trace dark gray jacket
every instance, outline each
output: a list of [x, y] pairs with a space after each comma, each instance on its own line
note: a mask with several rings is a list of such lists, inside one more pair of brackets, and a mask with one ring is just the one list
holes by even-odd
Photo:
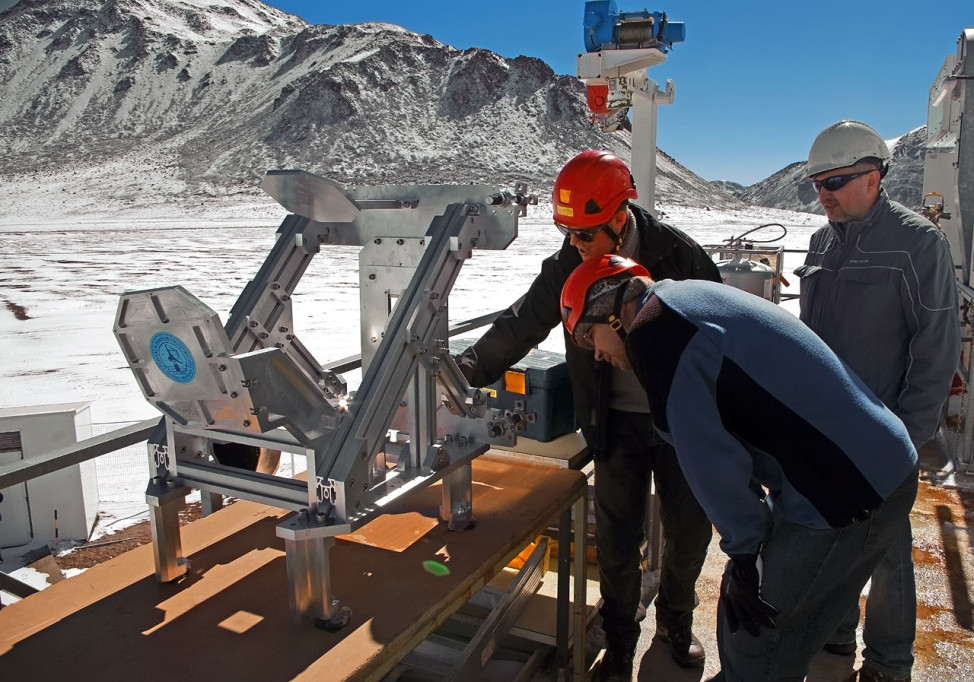
[[751, 487], [754, 480], [768, 489], [775, 511], [793, 523], [813, 529], [838, 528], [866, 518], [910, 476], [915, 480], [916, 453], [902, 423], [887, 407], [883, 406], [813, 332], [780, 306], [741, 290], [709, 282], [655, 282], [644, 295], [626, 341], [627, 355], [648, 396], [657, 430], [673, 446], [690, 487], [721, 536], [720, 547], [726, 554], [757, 554], [772, 525], [770, 506]]
[[959, 360], [960, 346], [955, 268], [946, 238], [931, 222], [890, 199], [883, 189], [879, 199], [863, 222], [830, 223], [812, 235], [805, 264], [795, 270], [801, 279], [801, 320], [814, 330], [889, 408], [902, 419], [916, 448], [933, 436]]
[[[560, 250], [543, 261], [541, 270], [525, 295], [500, 315], [481, 339], [457, 358], [458, 365], [472, 386], [487, 386], [500, 378], [507, 369], [518, 362], [534, 347], [546, 339], [551, 329], [561, 324], [560, 309], [561, 289], [568, 276], [581, 261], [578, 251], [566, 238]], [[649, 270], [654, 279], [702, 279], [720, 282], [721, 278], [713, 260], [694, 240], [677, 228], [660, 222], [639, 206], [629, 205], [641, 240], [637, 261]], [[604, 422], [608, 407], [608, 396], [611, 365], [594, 361], [594, 352], [578, 349], [566, 336], [566, 360], [569, 366], [576, 417], [594, 457], [604, 448], [603, 435], [597, 426]]]

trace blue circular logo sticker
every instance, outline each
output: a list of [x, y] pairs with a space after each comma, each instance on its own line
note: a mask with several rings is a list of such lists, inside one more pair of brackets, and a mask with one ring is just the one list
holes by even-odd
[[152, 337], [150, 343], [150, 349], [153, 360], [166, 376], [179, 383], [188, 383], [195, 377], [196, 367], [193, 357], [188, 348], [179, 338], [169, 333], [159, 332]]

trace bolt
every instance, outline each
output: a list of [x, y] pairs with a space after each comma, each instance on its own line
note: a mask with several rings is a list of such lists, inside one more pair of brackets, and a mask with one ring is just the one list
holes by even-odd
[[276, 290], [280, 288], [280, 284], [277, 282], [273, 282], [269, 285], [272, 290]]
[[404, 240], [402, 239], [397, 239], [397, 245], [401, 245], [400, 246], [404, 244]]
[[284, 333], [288, 332], [288, 327], [284, 326], [280, 326], [279, 329], [280, 332]]
[[257, 327], [258, 325], [259, 324], [255, 321], [250, 321], [249, 324], [250, 327], [253, 328]]
[[250, 427], [251, 423], [250, 420], [243, 420], [242, 424], [243, 424], [244, 427]]
[[224, 372], [227, 370], [227, 366], [222, 364], [218, 366], [219, 371]]
[[255, 416], [259, 415], [260, 411], [260, 408], [256, 407], [251, 407], [250, 409], [250, 413]]
[[266, 332], [262, 332], [258, 334], [258, 335], [260, 339], [265, 339], [269, 336], [268, 335]]
[[374, 274], [370, 274], [368, 278], [370, 280], [374, 280], [376, 279], [376, 275]]
[[238, 394], [235, 392], [231, 392], [230, 395], [231, 399], [234, 399], [238, 397]]
[[379, 244], [381, 244], [381, 238], [376, 238], [375, 240], [374, 238], [374, 243], [378, 245]]

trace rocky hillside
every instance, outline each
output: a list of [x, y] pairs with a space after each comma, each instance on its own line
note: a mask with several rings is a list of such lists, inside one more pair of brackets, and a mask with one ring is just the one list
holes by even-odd
[[[49, 214], [76, 215], [164, 207], [177, 213], [199, 209], [223, 198], [260, 198], [257, 185], [268, 168], [302, 168], [348, 184], [483, 182], [507, 186], [520, 179], [544, 196], [562, 164], [581, 148], [604, 147], [629, 160], [630, 132], [603, 133], [587, 120], [584, 89], [576, 77], [555, 74], [542, 60], [524, 57], [507, 59], [484, 49], [460, 50], [390, 24], [313, 25], [255, 0], [22, 0], [0, 14], [0, 145], [5, 151], [0, 198], [0, 221], [28, 214], [39, 205]], [[731, 209], [741, 203], [660, 153], [657, 200]], [[40, 204], [30, 202], [46, 192]]]
[[734, 196], [738, 196], [747, 188], [743, 185], [734, 181], [722, 180], [711, 181], [711, 184], [720, 189]]

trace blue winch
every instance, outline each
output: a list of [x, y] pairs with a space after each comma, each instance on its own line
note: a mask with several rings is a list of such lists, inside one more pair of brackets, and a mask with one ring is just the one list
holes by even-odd
[[685, 40], [685, 24], [681, 22], [668, 22], [666, 12], [650, 12], [646, 10], [630, 12], [619, 12], [614, 0], [593, 0], [585, 3], [583, 23], [584, 27], [584, 44], [588, 52], [594, 52], [606, 49], [628, 49], [655, 48], [664, 53], [668, 52], [674, 42], [681, 42]]

